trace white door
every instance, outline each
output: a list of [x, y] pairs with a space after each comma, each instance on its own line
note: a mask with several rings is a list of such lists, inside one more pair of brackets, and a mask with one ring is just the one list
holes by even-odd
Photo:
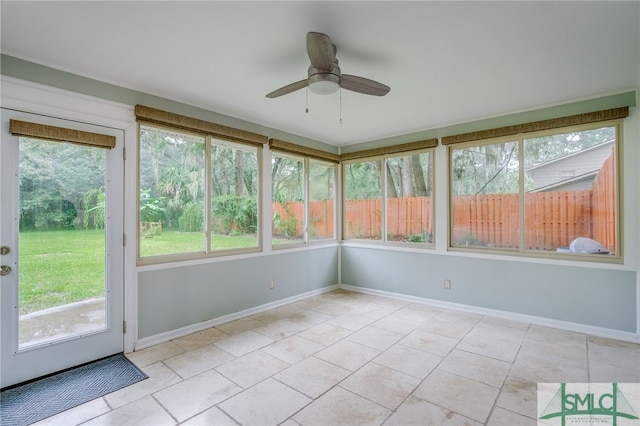
[[[2, 130], [0, 141], [0, 262], [2, 269], [0, 280], [1, 387], [5, 387], [123, 351], [123, 183], [124, 179], [123, 154], [124, 131], [116, 129], [3, 109], [1, 110]], [[10, 119], [112, 136], [117, 139], [114, 149], [9, 134]]]

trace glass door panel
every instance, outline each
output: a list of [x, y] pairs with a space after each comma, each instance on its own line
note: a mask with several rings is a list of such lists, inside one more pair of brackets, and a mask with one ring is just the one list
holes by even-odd
[[105, 286], [106, 247], [105, 242], [105, 186], [106, 150], [98, 148], [66, 143], [19, 138], [19, 180], [20, 204], [19, 239], [19, 348], [98, 331], [106, 329]]

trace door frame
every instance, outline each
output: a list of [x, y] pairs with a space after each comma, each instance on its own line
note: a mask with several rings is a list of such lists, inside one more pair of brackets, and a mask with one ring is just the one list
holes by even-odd
[[124, 192], [123, 197], [124, 209], [123, 226], [124, 234], [122, 238], [126, 243], [124, 247], [123, 272], [124, 320], [127, 326], [124, 335], [124, 353], [133, 351], [137, 340], [137, 278], [135, 262], [136, 253], [136, 195], [135, 190], [137, 129], [133, 105], [124, 104], [2, 75], [0, 79], [1, 89], [1, 104], [3, 108], [29, 113], [49, 116], [65, 120], [76, 121], [99, 126], [108, 127], [123, 131], [124, 135], [123, 156], [126, 151], [123, 169]]

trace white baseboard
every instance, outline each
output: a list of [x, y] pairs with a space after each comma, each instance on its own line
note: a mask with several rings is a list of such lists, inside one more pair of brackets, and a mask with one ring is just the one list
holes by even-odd
[[467, 305], [413, 296], [362, 287], [340, 284], [338, 288], [342, 289], [367, 294], [376, 295], [410, 302], [430, 305], [438, 307], [491, 316], [553, 328], [623, 341], [634, 343], [640, 343], [640, 334], [570, 322], [529, 315]]
[[134, 351], [139, 350], [175, 339], [229, 322], [295, 302], [320, 294], [338, 289], [339, 285], [336, 284], [280, 300], [261, 305], [231, 314], [226, 315], [202, 322], [166, 332], [143, 338], [137, 341]]

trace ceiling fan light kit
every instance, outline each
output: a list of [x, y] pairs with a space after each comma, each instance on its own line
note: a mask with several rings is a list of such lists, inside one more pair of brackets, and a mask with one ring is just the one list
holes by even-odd
[[309, 89], [314, 93], [322, 95], [326, 95], [336, 93], [340, 88], [340, 79], [338, 75], [331, 73], [317, 73], [312, 75], [308, 78], [309, 84]]
[[389, 87], [381, 83], [361, 77], [350, 75], [342, 75], [335, 56], [337, 51], [336, 47], [327, 35], [311, 31], [307, 35], [307, 50], [311, 65], [308, 70], [307, 80], [302, 80], [282, 87], [266, 95], [267, 98], [273, 98], [285, 95], [306, 87], [316, 94], [333, 94], [341, 88], [363, 94], [378, 96], [384, 96], [390, 91]]

